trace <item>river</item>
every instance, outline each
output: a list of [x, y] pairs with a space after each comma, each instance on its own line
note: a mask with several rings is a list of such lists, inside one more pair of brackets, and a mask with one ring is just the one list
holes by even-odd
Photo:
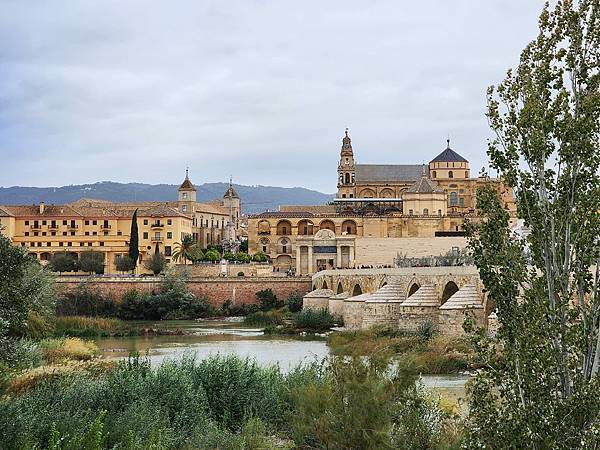
[[[287, 371], [299, 364], [322, 360], [330, 353], [325, 338], [313, 337], [288, 337], [264, 335], [261, 329], [246, 326], [238, 320], [226, 320], [178, 321], [163, 321], [158, 323], [144, 322], [144, 326], [186, 330], [186, 335], [169, 335], [102, 338], [95, 340], [105, 359], [118, 359], [127, 358], [131, 352], [138, 352], [142, 355], [148, 354], [152, 365], [158, 365], [166, 359], [176, 359], [186, 354], [193, 355], [199, 360], [215, 354], [234, 354], [255, 359], [261, 365], [277, 364], [282, 370]], [[466, 398], [465, 387], [468, 377], [459, 375], [424, 375], [421, 380], [426, 388], [457, 401]]]

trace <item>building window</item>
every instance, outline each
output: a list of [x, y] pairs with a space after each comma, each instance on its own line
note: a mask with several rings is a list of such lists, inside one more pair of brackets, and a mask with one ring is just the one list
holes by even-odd
[[97, 235], [97, 232], [95, 231], [91, 234], [95, 236]]
[[51, 245], [50, 241], [49, 243], [48, 241], [46, 244], [47, 247], [50, 247]]
[[183, 192], [182, 194], [182, 198], [185, 199], [187, 199], [187, 192]]
[[42, 232], [42, 236], [46, 236], [48, 234], [46, 232]]
[[90, 224], [89, 220], [85, 220], [85, 225], [89, 225]]
[[172, 239], [172, 232], [167, 232], [167, 239]]
[[182, 210], [183, 212], [187, 212], [187, 205], [182, 205]]
[[409, 209], [409, 215], [411, 215], [412, 217], [413, 213], [413, 209]]
[[26, 227], [27, 226], [29, 225], [29, 221], [27, 219], [25, 222]]
[[104, 246], [104, 242], [101, 241], [99, 244], [100, 246]]
[[148, 232], [143, 232], [143, 239], [148, 239]]
[[342, 194], [342, 198], [346, 198], [346, 194]]
[[92, 225], [97, 225], [97, 220], [93, 220]]
[[75, 236], [75, 232], [73, 230], [71, 233], [71, 236]]
[[35, 231], [37, 232], [34, 232], [34, 236], [39, 236], [39, 232]]
[[67, 242], [67, 246], [70, 246], [68, 247], [72, 246], [72, 242]]
[[122, 236], [122, 232], [121, 231], [117, 231], [117, 236]]
[[63, 231], [62, 234], [63, 236], [67, 236], [67, 232]]
[[92, 242], [88, 242], [88, 246], [92, 246]]
[[430, 215], [429, 214], [428, 208], [424, 208], [423, 211], [423, 215], [428, 216], [426, 215]]
[[468, 172], [469, 171], [465, 171], [465, 178], [468, 178], [469, 177]]
[[63, 226], [66, 226], [67, 224], [67, 220], [63, 220], [62, 222]]
[[167, 225], [172, 225], [172, 219], [167, 219]]
[[62, 247], [64, 243], [61, 241], [60, 243], [59, 241], [59, 246]]
[[436, 178], [437, 174], [435, 170], [432, 172], [432, 177], [435, 178]]
[[42, 223], [42, 225], [45, 225], [43, 226], [47, 225], [47, 221], [45, 220], [43, 220]]
[[171, 246], [165, 246], [165, 256], [171, 256]]
[[109, 234], [109, 232], [108, 231], [104, 231], [103, 234], [104, 236], [108, 236]]
[[148, 219], [144, 219], [143, 221], [143, 225], [148, 225]]
[[453, 178], [453, 171], [449, 171], [448, 174], [448, 178]]
[[345, 184], [350, 184], [350, 175], [351, 174], [347, 173], [345, 175]]
[[354, 197], [353, 194], [350, 194], [349, 197], [352, 198]]
[[463, 207], [465, 206], [464, 197], [460, 197], [459, 200], [459, 204], [462, 208]]
[[458, 200], [457, 193], [455, 192], [451, 192], [450, 195], [450, 204], [451, 206], [455, 206], [458, 204]]
[[442, 210], [440, 209], [438, 209], [438, 216], [442, 216]]
[[51, 232], [51, 236], [56, 236], [56, 232], [52, 231], [54, 232]]
[[85, 236], [89, 236], [89, 231], [87, 231], [83, 234], [85, 234]]
[[81, 242], [79, 243], [80, 247], [83, 246], [85, 245], [83, 244], [85, 243]]
[[29, 232], [27, 230], [24, 234], [25, 236], [29, 236]]

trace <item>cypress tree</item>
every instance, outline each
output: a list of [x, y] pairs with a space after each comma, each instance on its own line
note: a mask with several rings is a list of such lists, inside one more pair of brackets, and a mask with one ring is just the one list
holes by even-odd
[[137, 208], [133, 214], [132, 218], [130, 235], [129, 250], [129, 257], [132, 259], [134, 267], [137, 265], [139, 254], [139, 241], [137, 219]]

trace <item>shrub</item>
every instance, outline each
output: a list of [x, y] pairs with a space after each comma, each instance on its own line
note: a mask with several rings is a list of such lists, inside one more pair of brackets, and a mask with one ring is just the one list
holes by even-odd
[[251, 257], [253, 261], [258, 262], [266, 262], [268, 261], [268, 257], [265, 253], [261, 252], [257, 252]]
[[314, 310], [307, 309], [295, 314], [293, 317], [293, 322], [295, 327], [301, 329], [308, 329], [318, 331], [330, 330], [335, 324], [335, 318], [326, 309]]
[[251, 261], [251, 257], [246, 253], [242, 252], [239, 252], [235, 254], [235, 261], [243, 263], [247, 263]]
[[245, 324], [255, 326], [261, 326], [265, 327], [275, 325], [279, 325], [283, 324], [283, 317], [281, 313], [277, 311], [269, 311], [265, 312], [259, 311], [249, 315], [245, 317], [244, 322]]
[[135, 269], [136, 265], [135, 261], [128, 255], [120, 255], [122, 256], [117, 256], [115, 259], [115, 265], [117, 270], [121, 272], [127, 272], [132, 271]]
[[290, 312], [295, 313], [301, 311], [303, 306], [303, 295], [299, 292], [293, 292], [288, 296], [287, 301], [287, 305]]
[[235, 255], [232, 253], [228, 251], [223, 254], [223, 259], [227, 260], [228, 261], [234, 261], [235, 259]]
[[104, 273], [104, 253], [95, 251], [85, 251], [80, 253], [78, 267], [81, 271], [86, 272], [100, 274]]
[[211, 262], [216, 262], [220, 261], [221, 257], [220, 253], [216, 250], [214, 249], [210, 249], [212, 250], [207, 250], [204, 255], [204, 260]]
[[273, 292], [272, 289], [268, 288], [257, 292], [256, 294], [259, 304], [261, 310], [266, 311], [283, 306], [283, 302], [279, 301], [276, 296]]
[[44, 359], [50, 363], [54, 363], [66, 360], [85, 361], [91, 360], [93, 358], [98, 354], [98, 347], [91, 341], [85, 341], [79, 338], [68, 338], [64, 339], [48, 339], [40, 342], [40, 346]]
[[75, 270], [77, 263], [76, 258], [72, 255], [66, 252], [59, 252], [54, 254], [53, 254], [49, 262], [49, 266], [52, 271], [61, 273], [64, 272], [71, 272]]
[[56, 307], [56, 314], [68, 316], [72, 315], [91, 316], [107, 316], [109, 317], [117, 315], [117, 306], [114, 300], [111, 296], [103, 296], [94, 284], [88, 283], [80, 283], [73, 291], [67, 292], [57, 298]]
[[144, 267], [149, 270], [151, 270], [154, 275], [157, 275], [163, 271], [167, 265], [167, 261], [162, 253], [158, 252], [154, 252], [151, 258], [144, 262]]
[[423, 341], [427, 341], [431, 340], [434, 335], [435, 335], [437, 331], [434, 324], [430, 319], [426, 319], [419, 324], [417, 331], [417, 333]]

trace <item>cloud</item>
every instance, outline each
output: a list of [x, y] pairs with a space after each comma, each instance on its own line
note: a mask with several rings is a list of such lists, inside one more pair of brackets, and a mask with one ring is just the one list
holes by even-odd
[[114, 1], [27, 2], [0, 1], [0, 185], [60, 185], [104, 180], [178, 183], [187, 164], [196, 183], [226, 180], [231, 174], [238, 183], [309, 187], [327, 192], [335, 191], [337, 161], [344, 127], [350, 127], [357, 159], [362, 162], [416, 163], [428, 161], [443, 149], [447, 135], [451, 136], [453, 148], [470, 160], [474, 171], [485, 164], [486, 138], [490, 135], [484, 115], [486, 87], [503, 79], [506, 69], [516, 64], [520, 51], [536, 34], [536, 20], [543, 1], [491, 0], [485, 2], [426, 0], [420, 2], [358, 1], [176, 1], [172, 2]]

